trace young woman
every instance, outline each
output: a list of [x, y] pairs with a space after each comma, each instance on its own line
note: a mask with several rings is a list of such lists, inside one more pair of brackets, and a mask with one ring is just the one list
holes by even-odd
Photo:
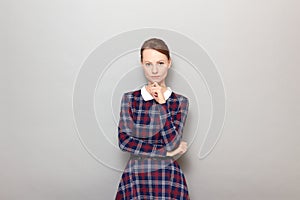
[[184, 96], [173, 92], [170, 87], [167, 87], [165, 81], [168, 71], [171, 66], [171, 60], [168, 48], [164, 41], [156, 38], [152, 38], [144, 42], [140, 50], [141, 62], [148, 84], [143, 86], [140, 90], [133, 91], [125, 93], [122, 98], [118, 132], [119, 146], [122, 151], [130, 152], [131, 156], [123, 173], [117, 192], [115, 200], [189, 200], [188, 189], [184, 175], [179, 165], [173, 156], [186, 153], [187, 147], [187, 143], [182, 140], [183, 130], [188, 112], [188, 99]]

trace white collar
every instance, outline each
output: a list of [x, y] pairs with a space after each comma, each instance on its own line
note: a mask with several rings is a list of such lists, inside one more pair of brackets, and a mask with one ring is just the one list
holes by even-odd
[[[153, 98], [151, 94], [146, 90], [146, 86], [144, 85], [141, 89], [141, 94], [143, 98], [145, 101], [152, 100]], [[164, 97], [166, 101], [171, 95], [172, 91], [170, 87], [167, 87], [167, 89], [164, 93]]]

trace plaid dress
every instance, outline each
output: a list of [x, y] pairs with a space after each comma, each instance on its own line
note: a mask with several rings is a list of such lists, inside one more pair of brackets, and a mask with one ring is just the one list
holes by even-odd
[[166, 156], [167, 151], [171, 151], [177, 148], [182, 138], [183, 129], [187, 115], [189, 102], [187, 98], [181, 95], [175, 93], [169, 88], [164, 94], [166, 100], [166, 104], [158, 104], [144, 87], [140, 90], [125, 93], [122, 98], [118, 132], [119, 146], [121, 150], [131, 153], [132, 155], [127, 164], [120, 181], [115, 199], [118, 200], [189, 200], [188, 189], [184, 175], [176, 160]]

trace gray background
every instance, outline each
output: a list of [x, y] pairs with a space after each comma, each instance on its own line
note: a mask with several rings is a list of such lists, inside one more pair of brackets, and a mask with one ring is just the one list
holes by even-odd
[[[300, 34], [299, 0], [229, 1], [180, 1], [176, 0], [154, 1], [131, 0], [125, 1], [73, 1], [59, 0], [43, 2], [35, 0], [21, 1], [13, 0], [0, 2], [1, 28], [1, 76], [0, 195], [0, 199], [6, 200], [25, 199], [31, 200], [40, 199], [78, 200], [113, 199], [121, 173], [101, 165], [87, 153], [81, 144], [76, 132], [73, 119], [72, 102], [73, 87], [82, 64], [92, 50], [111, 37], [125, 31], [147, 27], [153, 27], [177, 31], [184, 34], [203, 46], [218, 68], [223, 79], [227, 98], [227, 114], [222, 136], [214, 150], [208, 157], [202, 160], [195, 158], [184, 169], [192, 199], [226, 200], [257, 199], [295, 200], [300, 198], [299, 190], [300, 180], [299, 91], [298, 87]], [[192, 146], [187, 155], [197, 152], [199, 148]]]

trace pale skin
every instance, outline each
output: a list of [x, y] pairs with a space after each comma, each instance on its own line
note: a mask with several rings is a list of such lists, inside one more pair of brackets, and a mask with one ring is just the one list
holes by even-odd
[[[143, 59], [141, 62], [144, 72], [146, 79], [147, 77], [148, 83], [146, 89], [159, 104], [163, 104], [167, 102], [166, 101], [163, 94], [167, 89], [165, 82], [169, 68], [171, 67], [171, 59], [168, 59], [167, 56], [153, 49], [145, 49], [143, 52]], [[185, 141], [181, 141], [179, 146], [174, 150], [169, 152], [167, 152], [167, 156], [174, 156], [178, 154], [184, 154], [187, 150], [187, 144]]]

